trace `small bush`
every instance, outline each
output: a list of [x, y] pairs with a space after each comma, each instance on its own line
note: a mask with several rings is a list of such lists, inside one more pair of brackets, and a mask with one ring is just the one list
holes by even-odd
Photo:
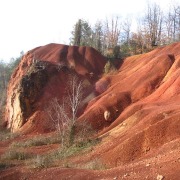
[[83, 141], [83, 142], [91, 139], [96, 132], [88, 122], [84, 121], [83, 122], [79, 122], [75, 124], [76, 131], [77, 131], [75, 135], [75, 142], [79, 142]]
[[51, 167], [53, 162], [53, 160], [50, 156], [46, 155], [48, 156], [43, 156], [37, 155], [36, 157], [31, 160], [29, 165], [30, 165], [31, 168], [38, 168], [38, 169]]
[[117, 69], [110, 60], [105, 64], [104, 69], [104, 74], [110, 74], [108, 73], [113, 74], [117, 73]]
[[13, 133], [6, 129], [2, 127], [0, 129], [0, 141], [5, 141], [11, 139], [13, 139], [19, 136], [19, 134], [17, 133]]
[[72, 163], [65, 162], [63, 165], [63, 167], [68, 168], [76, 168], [83, 169], [98, 170], [103, 170], [108, 169], [106, 165], [102, 163], [99, 159], [95, 159], [91, 161], [86, 163], [87, 164], [82, 163], [84, 164], [79, 165]]
[[78, 142], [69, 147], [65, 147], [55, 151], [55, 152], [52, 153], [52, 156], [54, 156], [56, 160], [57, 159], [63, 159], [73, 155], [75, 155], [83, 151], [88, 150], [88, 148], [90, 148], [98, 143], [98, 142], [97, 138], [96, 140], [91, 140], [83, 142], [81, 141], [82, 142]]
[[14, 166], [12, 165], [4, 162], [0, 162], [0, 171], [8, 168]]
[[85, 165], [81, 168], [87, 169], [98, 170], [103, 170], [107, 169], [106, 165], [103, 164], [99, 159], [95, 159], [95, 160], [89, 162]]
[[18, 151], [14, 149], [10, 149], [10, 150], [6, 152], [1, 156], [1, 160], [24, 160], [29, 158], [33, 156], [32, 155], [24, 152]]
[[0, 170], [6, 169], [7, 165], [6, 164], [1, 162], [0, 165]]

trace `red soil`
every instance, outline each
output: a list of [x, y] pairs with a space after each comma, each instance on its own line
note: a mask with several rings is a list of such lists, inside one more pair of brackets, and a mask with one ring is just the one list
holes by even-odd
[[[106, 61], [104, 57], [94, 49], [89, 47], [85, 47], [69, 46], [57, 44], [51, 44], [36, 48], [26, 53], [22, 59], [18, 67], [13, 74], [10, 81], [8, 89], [8, 96], [6, 108], [6, 119], [8, 126], [12, 131], [16, 131], [23, 126], [23, 131], [28, 131], [27, 134], [31, 131], [36, 132], [45, 132], [51, 130], [52, 126], [52, 122], [48, 121], [44, 112], [50, 100], [56, 97], [58, 99], [61, 101], [64, 94], [67, 86], [68, 72], [72, 72], [82, 79], [86, 82], [86, 88], [92, 90], [94, 82], [98, 79], [103, 70]], [[87, 96], [92, 92], [84, 92], [84, 95]]]
[[[166, 47], [158, 48], [146, 54], [133, 56], [125, 59], [122, 65], [116, 74], [108, 75], [97, 81], [95, 85], [96, 93], [99, 95], [90, 101], [87, 107], [79, 118], [79, 121], [87, 121], [91, 123], [93, 127], [99, 131], [98, 137], [102, 140], [97, 146], [92, 148], [91, 152], [71, 158], [70, 162], [77, 167], [80, 164], [82, 168], [87, 164], [97, 159], [111, 169], [105, 170], [97, 171], [74, 168], [50, 168], [45, 170], [33, 171], [32, 172], [23, 168], [13, 168], [2, 172], [1, 178], [15, 178], [39, 179], [157, 179], [158, 175], [162, 175], [164, 179], [179, 179], [180, 175], [180, 170], [179, 166], [180, 160], [180, 94], [180, 81], [179, 77], [180, 73], [180, 43], [175, 43]], [[51, 59], [52, 54], [44, 47], [44, 57], [48, 56], [51, 61], [56, 62]], [[110, 118], [105, 121], [104, 114], [105, 110], [110, 113]], [[41, 122], [36, 127], [41, 128]], [[24, 127], [29, 125], [25, 123]]]

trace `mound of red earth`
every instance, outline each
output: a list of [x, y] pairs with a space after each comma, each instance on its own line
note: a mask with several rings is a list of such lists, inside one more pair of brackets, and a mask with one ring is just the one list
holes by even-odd
[[48, 45], [39, 47], [32, 50], [26, 53], [23, 57], [19, 65], [13, 74], [10, 81], [7, 94], [6, 117], [7, 127], [11, 129], [11, 131], [15, 132], [23, 127], [23, 131], [34, 132], [45, 132], [50, 130], [52, 122], [49, 122], [47, 118], [46, 119], [47, 114], [45, 112], [46, 107], [51, 99], [56, 98], [61, 101], [66, 90], [68, 75], [72, 73], [76, 75], [84, 81], [88, 90], [85, 94], [87, 97], [93, 90], [93, 85], [97, 80], [102, 72], [106, 61], [104, 57], [94, 49], [89, 47], [83, 47], [71, 46], [56, 44], [50, 44]]
[[[88, 121], [94, 129], [98, 130], [98, 137], [102, 140], [91, 152], [82, 157], [80, 156], [71, 159], [72, 164], [89, 164], [93, 160], [97, 160], [111, 169], [99, 171], [54, 168], [39, 172], [38, 177], [45, 179], [52, 177], [56, 179], [63, 177], [69, 179], [73, 178], [76, 179], [166, 179], [178, 179], [180, 176], [180, 108], [180, 43], [175, 43], [168, 46], [158, 48], [148, 53], [127, 58], [123, 62], [120, 68], [115, 72], [98, 79], [98, 75], [102, 73], [105, 62], [104, 58], [94, 50], [90, 48], [80, 47], [71, 47], [59, 45], [49, 45], [32, 50], [23, 58], [18, 68], [12, 77], [8, 91], [7, 109], [6, 114], [8, 126], [15, 130], [21, 127], [30, 126], [36, 118], [37, 123], [33, 126], [39, 126], [35, 129], [44, 129], [45, 125], [43, 121], [44, 116], [41, 109], [46, 102], [55, 95], [62, 91], [62, 86], [65, 86], [64, 72], [61, 71], [54, 74], [53, 65], [57, 66], [59, 62], [66, 62], [68, 68], [72, 68], [80, 75], [87, 78], [94, 87], [90, 93], [95, 91], [96, 97], [90, 98], [88, 104], [77, 121]], [[33, 93], [32, 98], [30, 93], [29, 99], [25, 97], [24, 103], [27, 108], [22, 108], [21, 99], [23, 92], [19, 86], [23, 87], [23, 83], [22, 79], [30, 68], [33, 60], [33, 54], [38, 57], [41, 61], [49, 63], [46, 69], [47, 75], [52, 74], [51, 78], [47, 80], [44, 72], [38, 79], [35, 72], [35, 77], [31, 74], [28, 78], [36, 79], [38, 83], [41, 82], [39, 89], [32, 89]], [[86, 56], [86, 52], [88, 54], [86, 60], [75, 57]], [[35, 174], [27, 174], [31, 179], [35, 178]], [[69, 58], [69, 51], [74, 58]], [[91, 81], [90, 74], [94, 75]], [[73, 56], [73, 52], [79, 54]], [[57, 81], [58, 77], [60, 80], [59, 84]], [[78, 63], [77, 68], [74, 64]], [[28, 88], [30, 92], [32, 88]], [[49, 86], [53, 87], [51, 90]]]
[[[111, 167], [117, 167], [129, 164], [144, 159], [144, 163], [151, 161], [150, 158], [160, 158], [159, 162], [155, 162], [162, 164], [162, 161], [165, 161], [162, 169], [156, 169], [153, 173], [161, 172], [168, 176], [174, 174], [180, 176], [180, 169], [178, 165], [180, 162], [180, 93], [180, 43], [176, 43], [166, 47], [158, 48], [148, 53], [127, 58], [119, 69], [117, 73], [101, 78], [96, 84], [96, 90], [101, 94], [91, 101], [83, 115], [80, 118], [80, 120], [86, 118], [93, 126], [99, 130], [103, 143], [103, 145], [94, 153], [107, 165]], [[169, 163], [169, 159], [173, 155], [169, 153], [174, 153], [174, 159]], [[108, 112], [108, 116], [105, 120], [105, 112]], [[172, 165], [175, 169], [170, 169]], [[167, 169], [169, 165], [170, 170]]]

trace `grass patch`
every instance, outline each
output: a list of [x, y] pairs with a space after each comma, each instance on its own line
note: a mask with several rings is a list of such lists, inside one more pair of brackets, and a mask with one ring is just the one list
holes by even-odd
[[[52, 152], [42, 156], [38, 155], [38, 156], [30, 160], [30, 161], [26, 164], [32, 168], [46, 168], [50, 167], [57, 166], [57, 163], [55, 163], [59, 160], [63, 160], [71, 156], [78, 155], [76, 154], [82, 153], [89, 150], [89, 148], [90, 148], [95, 145], [100, 141], [96, 139], [97, 140], [90, 140], [82, 142], [79, 142], [69, 147], [62, 147]], [[69, 168], [69, 165], [68, 166]]]
[[51, 137], [37, 136], [31, 139], [25, 141], [19, 142], [13, 142], [11, 145], [11, 147], [28, 147], [37, 146], [41, 146], [45, 145], [52, 144], [60, 143], [60, 139], [58, 135], [54, 135], [56, 136]]
[[52, 167], [53, 161], [53, 159], [47, 155], [48, 156], [43, 156], [37, 155], [36, 157], [30, 160], [30, 161], [26, 164], [32, 168], [39, 169], [45, 168]]
[[0, 162], [0, 171], [14, 166], [14, 165], [4, 162]]
[[96, 139], [97, 140], [90, 140], [82, 142], [78, 142], [69, 147], [65, 147], [55, 151], [55, 152], [52, 153], [52, 157], [53, 155], [55, 159], [63, 159], [71, 156], [74, 155], [79, 154], [77, 153], [87, 150], [89, 150], [87, 149], [95, 145], [100, 141]]
[[4, 128], [0, 128], [0, 141], [7, 141], [5, 140], [13, 139], [19, 136], [19, 134], [17, 133], [13, 133], [8, 130]]
[[85, 169], [98, 170], [103, 170], [108, 169], [106, 165], [102, 163], [99, 159], [95, 159], [95, 160], [89, 162], [81, 167], [81, 168]]
[[28, 153], [23, 152], [15, 149], [9, 149], [8, 151], [4, 153], [1, 157], [1, 160], [25, 160], [32, 157], [32, 155]]
[[63, 163], [63, 167], [66, 168], [74, 168], [83, 169], [98, 170], [105, 170], [109, 168], [98, 159], [95, 159], [91, 161], [84, 164], [84, 163], [79, 165], [66, 161]]

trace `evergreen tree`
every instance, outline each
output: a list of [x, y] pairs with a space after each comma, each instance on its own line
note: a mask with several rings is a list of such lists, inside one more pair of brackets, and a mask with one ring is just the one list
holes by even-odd
[[77, 23], [75, 24], [74, 29], [72, 32], [72, 33], [71, 43], [69, 44], [80, 46], [92, 46], [93, 42], [92, 44], [92, 30], [88, 22], [84, 20], [79, 19]]
[[82, 25], [81, 20], [80, 18], [76, 24], [75, 24], [74, 39], [73, 45], [75, 45], [80, 46], [82, 34]]

